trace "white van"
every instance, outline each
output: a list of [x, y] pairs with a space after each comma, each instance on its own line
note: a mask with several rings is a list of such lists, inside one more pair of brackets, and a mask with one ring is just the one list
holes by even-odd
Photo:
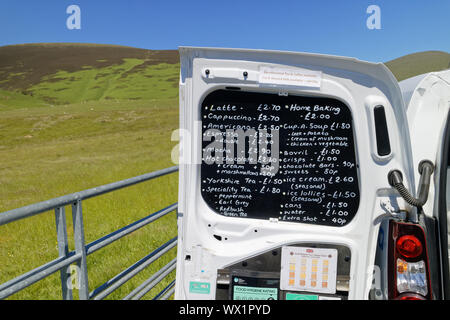
[[442, 144], [449, 105], [449, 73], [428, 74], [417, 88], [410, 87], [411, 98], [406, 105], [398, 82], [384, 65], [344, 57], [279, 51], [181, 47], [180, 52], [181, 63], [180, 84], [180, 161], [178, 233], [179, 237], [175, 299], [258, 300], [395, 299], [443, 299], [448, 285], [447, 221], [445, 205], [439, 190], [445, 190], [441, 159], [447, 159], [448, 149]]
[[[445, 71], [428, 73], [402, 81], [400, 85], [407, 110], [408, 122], [409, 124], [414, 166], [417, 167], [422, 159], [431, 159], [435, 165], [435, 172], [430, 184], [428, 200], [423, 206], [424, 215], [429, 222], [435, 225], [429, 235], [429, 245], [435, 246], [437, 252], [434, 257], [430, 256], [431, 263], [438, 264], [435, 275], [431, 280], [436, 287], [436, 294], [434, 298], [450, 299], [449, 264], [449, 243], [448, 226], [450, 221], [448, 212], [450, 208], [450, 173], [449, 169], [450, 163], [450, 124], [449, 119], [450, 97], [450, 69]], [[416, 170], [415, 175], [416, 182], [420, 177]]]

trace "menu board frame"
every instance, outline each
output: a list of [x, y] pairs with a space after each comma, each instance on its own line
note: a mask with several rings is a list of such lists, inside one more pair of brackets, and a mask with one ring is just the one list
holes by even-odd
[[[337, 98], [320, 95], [289, 94], [289, 96], [279, 95], [275, 93], [267, 91], [236, 90], [216, 89], [204, 96], [200, 103], [200, 117], [202, 121], [202, 134], [203, 138], [202, 147], [202, 163], [200, 167], [200, 179], [201, 197], [210, 209], [218, 215], [241, 218], [267, 219], [277, 219], [281, 221], [295, 222], [340, 227], [344, 226], [350, 223], [356, 215], [359, 209], [360, 203], [361, 184], [357, 144], [352, 111], [348, 104]], [[254, 96], [265, 97], [271, 97], [270, 101], [277, 100], [284, 102], [287, 101], [308, 101], [310, 109], [306, 103], [302, 109], [300, 104], [296, 110], [301, 110], [296, 114], [310, 112], [304, 110], [313, 110], [316, 115], [327, 117], [324, 121], [318, 122], [310, 121], [305, 123], [313, 123], [320, 129], [320, 124], [330, 123], [334, 122], [332, 116], [339, 116], [340, 112], [345, 113], [345, 118], [347, 125], [349, 124], [347, 140], [348, 147], [350, 154], [346, 159], [350, 157], [353, 175], [346, 178], [353, 179], [352, 187], [350, 193], [356, 193], [355, 200], [353, 201], [349, 212], [340, 207], [346, 201], [337, 201], [341, 198], [346, 199], [346, 195], [349, 191], [344, 189], [332, 195], [336, 203], [329, 204], [324, 213], [320, 210], [320, 214], [305, 213], [305, 210], [300, 210], [303, 204], [299, 203], [285, 205], [290, 207], [291, 211], [287, 208], [280, 208], [280, 211], [274, 211], [270, 214], [267, 213], [259, 215], [252, 214], [243, 215], [238, 212], [234, 214], [225, 214], [219, 210], [215, 204], [208, 195], [211, 189], [211, 184], [205, 175], [205, 147], [215, 140], [211, 137], [205, 141], [205, 130], [211, 129], [209, 123], [216, 121], [226, 124], [226, 122], [221, 120], [216, 120], [222, 115], [236, 111], [236, 108], [242, 108], [242, 104], [237, 106], [233, 109], [232, 103], [220, 107], [216, 119], [211, 121], [206, 118], [211, 112], [210, 104], [215, 95], [234, 97]], [[223, 158], [222, 167], [226, 167], [230, 169], [248, 167], [246, 163], [242, 166], [236, 165], [235, 166], [227, 164], [227, 157]], [[292, 212], [297, 207], [299, 214], [280, 215], [281, 212]], [[220, 188], [216, 188], [213, 196], [217, 197], [218, 193], [222, 192]], [[264, 210], [264, 200], [256, 210]], [[258, 163], [255, 167], [262, 173], [262, 167]], [[314, 179], [314, 175], [310, 175], [306, 178]], [[283, 141], [280, 142], [280, 151], [283, 145]], [[346, 212], [344, 218], [339, 214]], [[246, 151], [245, 155], [249, 157], [251, 155]], [[340, 148], [334, 148], [336, 153]], [[239, 191], [233, 190], [234, 195]], [[283, 140], [283, 134], [281, 134], [281, 140]], [[280, 161], [278, 165], [284, 165]], [[291, 177], [290, 181], [296, 180]], [[253, 119], [248, 122], [255, 122]], [[317, 104], [312, 104], [315, 100]], [[230, 115], [229, 119], [234, 119]], [[248, 136], [246, 141], [250, 141]], [[234, 151], [239, 151], [237, 147]], [[227, 189], [223, 189], [225, 194]], [[284, 177], [288, 180], [290, 177]], [[304, 129], [298, 129], [300, 130], [307, 131]], [[324, 198], [329, 199], [326, 195]], [[267, 132], [271, 132], [268, 128]], [[323, 217], [327, 214], [327, 218]], [[338, 170], [333, 170], [339, 173]], [[240, 181], [241, 186], [243, 181]], [[268, 140], [270, 143], [270, 136]]]

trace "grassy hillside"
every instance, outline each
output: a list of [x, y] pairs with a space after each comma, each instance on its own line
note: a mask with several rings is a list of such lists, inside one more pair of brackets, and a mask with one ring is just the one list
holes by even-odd
[[[94, 101], [117, 100], [144, 100], [177, 99], [178, 89], [179, 59], [177, 50], [162, 50], [158, 51], [119, 46], [84, 44], [30, 44], [0, 47], [0, 110], [13, 109], [19, 107], [31, 108], [36, 107]], [[399, 81], [423, 73], [450, 68], [450, 53], [436, 51], [428, 51], [411, 54], [385, 63]]]
[[[0, 47], [0, 106], [11, 108], [26, 104], [30, 107], [46, 105], [57, 105], [74, 103], [86, 101], [96, 101], [120, 99], [140, 100], [145, 99], [172, 99], [177, 98], [178, 88], [179, 60], [177, 51], [173, 50], [156, 51], [117, 46], [72, 44], [37, 44], [33, 45], [17, 45]], [[15, 97], [10, 97], [7, 93], [13, 93]]]
[[427, 51], [425, 52], [421, 52], [408, 55], [386, 62], [385, 64], [396, 77], [398, 81], [399, 81], [418, 75], [434, 71], [440, 71], [450, 68], [450, 54], [445, 52], [437, 51]]
[[[122, 47], [106, 46], [48, 44], [0, 47], [0, 212], [63, 195], [172, 166], [171, 151], [176, 143], [171, 141], [171, 134], [178, 126], [178, 56], [176, 51], [153, 51]], [[87, 243], [177, 201], [177, 174], [172, 175], [82, 202]], [[57, 257], [56, 235], [54, 213], [50, 212], [0, 227], [0, 284]], [[163, 219], [132, 234], [88, 257], [90, 290], [94, 289], [149, 253], [161, 244], [176, 236], [176, 215], [172, 213]], [[11, 297], [11, 299], [61, 299], [59, 277], [57, 273]], [[107, 299], [120, 299], [175, 256], [177, 249], [172, 249], [168, 255], [152, 265]], [[70, 249], [74, 249], [70, 207], [66, 207]], [[174, 273], [146, 297], [151, 297], [174, 278]]]

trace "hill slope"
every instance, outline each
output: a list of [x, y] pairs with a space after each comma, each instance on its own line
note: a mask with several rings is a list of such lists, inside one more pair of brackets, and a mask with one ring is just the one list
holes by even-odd
[[82, 44], [33, 44], [0, 47], [0, 105], [11, 105], [25, 101], [29, 103], [33, 100], [37, 105], [48, 104], [65, 104], [92, 100], [115, 99], [145, 99], [176, 98], [178, 89], [179, 58], [177, 50], [164, 50], [158, 51], [119, 46]]
[[[59, 44], [35, 44], [15, 45], [0, 47], [0, 108], [5, 109], [76, 103], [87, 101], [99, 101], [113, 99], [139, 100], [172, 99], [178, 96], [179, 59], [178, 50], [149, 50], [120, 46], [108, 45], [57, 43]], [[385, 63], [399, 81], [423, 73], [450, 68], [450, 53], [436, 51], [428, 51], [411, 54]]]
[[389, 68], [399, 81], [418, 75], [423, 74], [428, 72], [444, 70], [450, 68], [450, 54], [442, 51], [427, 51], [407, 55], [390, 61], [384, 64]]

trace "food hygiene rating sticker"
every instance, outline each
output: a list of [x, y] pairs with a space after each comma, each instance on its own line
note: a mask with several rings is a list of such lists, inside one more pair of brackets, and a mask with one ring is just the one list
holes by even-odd
[[233, 299], [236, 300], [277, 300], [278, 296], [278, 292], [277, 288], [250, 287], [244, 286], [234, 286], [233, 291]]
[[282, 247], [281, 265], [280, 290], [299, 291], [303, 291], [332, 294], [336, 293], [337, 263], [337, 256], [338, 254], [336, 249], [326, 249], [298, 247]]

